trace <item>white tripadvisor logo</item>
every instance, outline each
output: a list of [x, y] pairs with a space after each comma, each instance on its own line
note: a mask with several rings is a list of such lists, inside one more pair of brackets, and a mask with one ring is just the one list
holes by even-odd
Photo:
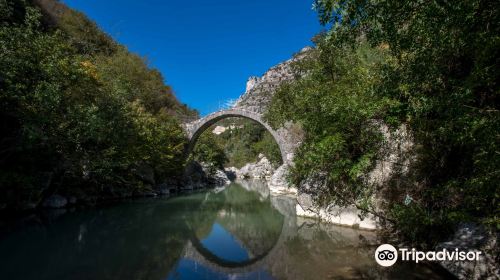
[[382, 266], [387, 267], [391, 266], [396, 262], [398, 258], [398, 254], [396, 248], [389, 244], [382, 244], [376, 249], [375, 254], [375, 259], [378, 264]]

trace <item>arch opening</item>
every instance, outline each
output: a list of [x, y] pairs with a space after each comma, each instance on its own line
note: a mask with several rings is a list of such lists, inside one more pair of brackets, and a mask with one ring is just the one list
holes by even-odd
[[187, 155], [189, 155], [193, 152], [195, 147], [203, 133], [218, 123], [232, 118], [249, 120], [253, 123], [255, 123], [264, 128], [269, 134], [276, 144], [279, 150], [279, 161], [276, 162], [280, 165], [286, 162], [287, 154], [279, 133], [268, 124], [261, 119], [261, 116], [251, 112], [239, 110], [224, 110], [209, 115], [201, 119], [187, 125], [186, 126], [187, 134], [188, 132], [189, 143], [186, 150]]

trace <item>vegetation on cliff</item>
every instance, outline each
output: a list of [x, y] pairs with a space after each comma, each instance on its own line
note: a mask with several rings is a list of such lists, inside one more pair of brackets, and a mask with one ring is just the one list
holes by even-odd
[[[241, 168], [246, 164], [252, 162], [257, 162], [259, 153], [265, 155], [271, 162], [276, 167], [281, 164], [281, 153], [278, 145], [272, 135], [260, 124], [254, 121], [243, 118], [231, 118], [221, 121], [208, 128], [201, 136], [196, 145], [193, 153], [194, 159], [200, 162], [205, 162], [220, 168], [227, 167], [232, 167]], [[213, 133], [214, 128], [221, 125], [226, 130], [217, 135]]]
[[312, 175], [321, 176], [326, 185], [318, 196], [326, 203], [334, 202], [343, 205], [354, 203], [366, 210], [373, 210], [375, 206], [370, 199], [375, 190], [363, 180], [363, 175], [374, 166], [380, 144], [380, 133], [372, 124], [374, 120], [396, 127], [401, 124], [407, 125], [413, 133], [418, 163], [413, 166], [412, 176], [387, 187], [385, 213], [405, 239], [420, 244], [430, 244], [446, 235], [460, 222], [474, 220], [500, 229], [500, 156], [499, 138], [500, 124], [499, 107], [500, 23], [500, 7], [497, 1], [480, 0], [470, 1], [356, 1], [316, 0], [315, 5], [322, 23], [330, 25], [331, 29], [315, 38], [316, 47], [305, 60], [295, 67], [303, 76], [296, 81], [282, 86], [273, 99], [267, 117], [276, 126], [289, 119], [301, 123], [306, 133], [306, 139], [295, 158], [295, 164], [291, 176], [292, 182], [299, 185]]
[[125, 47], [115, 42], [82, 14], [72, 10], [56, 1], [12, 1], [0, 0], [0, 81], [1, 127], [2, 135], [0, 146], [0, 208], [22, 208], [35, 206], [46, 196], [56, 192], [77, 197], [83, 195], [120, 195], [143, 191], [146, 186], [135, 171], [149, 166], [157, 179], [174, 176], [182, 171], [185, 136], [177, 120], [197, 118], [197, 113], [178, 102], [169, 86], [165, 85], [159, 71], [149, 68], [145, 60], [127, 51]]

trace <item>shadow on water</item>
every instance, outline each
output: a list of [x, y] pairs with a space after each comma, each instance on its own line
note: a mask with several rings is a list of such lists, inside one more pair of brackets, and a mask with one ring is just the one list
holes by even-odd
[[246, 181], [232, 184], [228, 187], [169, 199], [147, 199], [125, 202], [108, 207], [76, 211], [34, 224], [23, 225], [0, 236], [0, 279], [327, 279], [440, 279], [439, 275], [424, 266], [396, 265], [388, 270], [378, 267], [372, 256], [377, 243], [375, 233], [319, 223], [312, 220], [295, 217], [295, 199], [270, 196], [266, 184], [258, 181]]

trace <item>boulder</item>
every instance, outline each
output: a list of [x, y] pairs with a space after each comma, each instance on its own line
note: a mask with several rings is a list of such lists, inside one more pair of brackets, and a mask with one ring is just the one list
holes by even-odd
[[373, 215], [369, 214], [363, 215], [362, 211], [353, 206], [345, 207], [339, 207], [332, 204], [326, 207], [318, 207], [313, 205], [310, 198], [304, 197], [307, 194], [302, 194], [298, 196], [296, 208], [296, 215], [302, 217], [307, 217], [318, 218], [323, 221], [334, 224], [369, 230], [376, 230], [378, 227], [378, 221]]
[[436, 251], [446, 249], [453, 252], [456, 248], [462, 251], [468, 251], [481, 252], [478, 261], [442, 261], [441, 265], [458, 278], [461, 279], [500, 279], [500, 268], [495, 258], [499, 254], [498, 243], [498, 235], [489, 232], [482, 226], [470, 223], [468, 224], [461, 224], [450, 241], [444, 242], [437, 245]]
[[230, 180], [225, 172], [219, 169], [217, 169], [213, 174], [209, 176], [209, 181], [211, 184], [212, 185], [219, 186], [223, 186], [231, 183], [231, 180]]
[[314, 185], [319, 189], [325, 186], [320, 183], [324, 181], [318, 179], [322, 176], [319, 176], [315, 179], [309, 178], [301, 184], [300, 189], [301, 190], [297, 196], [296, 212], [297, 216], [318, 218], [323, 221], [334, 224], [369, 230], [374, 230], [378, 228], [378, 219], [373, 215], [368, 213], [364, 213], [353, 205], [345, 207], [340, 207], [334, 204], [330, 204], [326, 206], [320, 206], [315, 203], [315, 192]]
[[209, 185], [214, 186], [223, 186], [231, 183], [225, 171], [213, 166], [208, 164], [202, 163], [201, 165], [203, 170], [206, 175], [206, 181]]
[[65, 207], [68, 203], [68, 200], [64, 197], [60, 195], [56, 194], [54, 194], [45, 199], [42, 205], [43, 207], [50, 208], [61, 208]]
[[274, 169], [270, 162], [265, 156], [261, 155], [259, 155], [260, 160], [256, 163], [249, 163], [242, 167], [237, 173], [238, 177], [241, 178], [268, 178], [273, 175]]
[[302, 193], [297, 196], [297, 201], [298, 203], [304, 210], [309, 211], [314, 210], [314, 204], [311, 195], [304, 193]]

